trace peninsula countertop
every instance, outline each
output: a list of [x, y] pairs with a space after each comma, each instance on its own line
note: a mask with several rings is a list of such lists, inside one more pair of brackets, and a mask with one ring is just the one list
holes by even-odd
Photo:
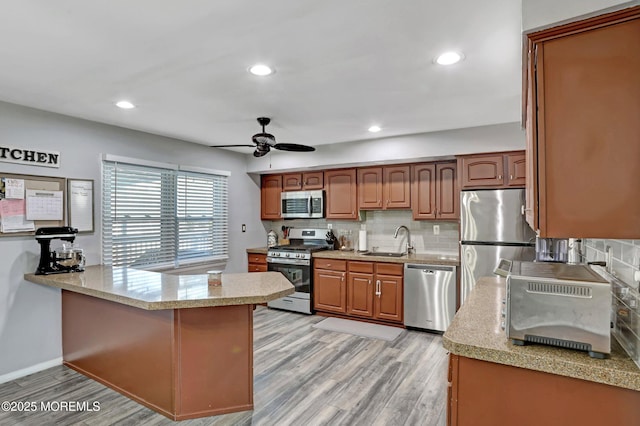
[[541, 345], [516, 346], [510, 343], [501, 327], [501, 313], [502, 300], [505, 296], [505, 279], [484, 277], [480, 279], [466, 301], [455, 316], [453, 321], [443, 336], [443, 346], [452, 353], [460, 356], [590, 381], [640, 391], [640, 370], [616, 341], [612, 338], [610, 359], [593, 359], [585, 352]]
[[85, 268], [84, 272], [45, 275], [25, 274], [24, 279], [31, 282], [58, 288], [147, 310], [154, 310], [243, 305], [264, 303], [294, 293], [294, 286], [279, 272], [238, 273], [232, 274], [222, 273], [222, 286], [208, 286], [206, 274], [194, 275], [173, 275], [130, 268], [93, 265]]

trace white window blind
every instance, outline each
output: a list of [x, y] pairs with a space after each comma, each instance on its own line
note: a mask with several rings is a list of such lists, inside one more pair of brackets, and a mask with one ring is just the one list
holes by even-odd
[[132, 266], [150, 268], [175, 267], [197, 262], [224, 260], [228, 258], [228, 202], [227, 176], [170, 169], [110, 161], [103, 161], [103, 198], [102, 206], [103, 264], [115, 266]]

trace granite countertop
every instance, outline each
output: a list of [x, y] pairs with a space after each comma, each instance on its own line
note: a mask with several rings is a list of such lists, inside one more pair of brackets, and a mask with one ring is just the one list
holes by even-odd
[[266, 255], [268, 250], [268, 248], [266, 247], [262, 247], [258, 248], [250, 248], [246, 249], [246, 253], [251, 254], [262, 254]]
[[353, 251], [327, 250], [313, 253], [312, 258], [321, 258], [351, 260], [376, 262], [399, 263], [403, 264], [408, 263], [436, 265], [459, 266], [460, 262], [457, 254], [412, 254], [399, 257], [377, 256], [366, 255]]
[[517, 346], [510, 343], [501, 327], [501, 316], [502, 300], [505, 296], [506, 279], [502, 278], [492, 278], [486, 277], [479, 280], [472, 292], [455, 316], [453, 321], [443, 336], [443, 346], [452, 353], [460, 356], [565, 376], [640, 391], [640, 370], [613, 337], [611, 343], [612, 354], [608, 359], [593, 359], [585, 352], [540, 345]]
[[264, 303], [294, 293], [294, 287], [280, 272], [259, 272], [230, 274], [222, 273], [222, 286], [208, 286], [206, 274], [194, 275], [173, 275], [128, 268], [94, 265], [86, 267], [84, 272], [45, 275], [25, 274], [24, 279], [31, 282], [67, 290], [148, 310], [153, 310], [242, 305]]

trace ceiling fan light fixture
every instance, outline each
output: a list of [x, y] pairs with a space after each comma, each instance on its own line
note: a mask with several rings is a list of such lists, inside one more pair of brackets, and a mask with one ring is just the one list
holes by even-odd
[[440, 65], [452, 65], [464, 59], [464, 55], [461, 53], [453, 51], [449, 51], [443, 53], [436, 58], [435, 62]]
[[373, 125], [368, 128], [368, 130], [369, 132], [374, 133], [380, 132], [382, 130], [380, 126], [376, 125]]
[[272, 68], [267, 65], [263, 64], [255, 64], [249, 68], [249, 72], [254, 75], [257, 76], [267, 76], [272, 75], [276, 71]]
[[125, 109], [131, 109], [135, 108], [135, 105], [129, 101], [125, 100], [121, 100], [115, 103], [115, 104], [118, 108]]

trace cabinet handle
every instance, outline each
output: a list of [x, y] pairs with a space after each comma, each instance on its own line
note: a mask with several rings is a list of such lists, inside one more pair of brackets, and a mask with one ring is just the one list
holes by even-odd
[[345, 279], [345, 275], [343, 272], [341, 280], [343, 283]]
[[498, 180], [502, 180], [503, 178], [503, 176], [502, 175], [498, 175]]
[[513, 180], [513, 175], [510, 175], [509, 179], [512, 180]]
[[524, 215], [525, 215], [525, 212], [531, 212], [534, 210], [531, 208], [525, 208], [525, 205], [521, 205], [521, 214]]
[[380, 280], [377, 280], [376, 283], [376, 296], [379, 297], [380, 297], [381, 293], [381, 289], [380, 287], [381, 283]]
[[386, 205], [387, 203], [387, 207], [389, 204], [389, 201], [388, 199]]

